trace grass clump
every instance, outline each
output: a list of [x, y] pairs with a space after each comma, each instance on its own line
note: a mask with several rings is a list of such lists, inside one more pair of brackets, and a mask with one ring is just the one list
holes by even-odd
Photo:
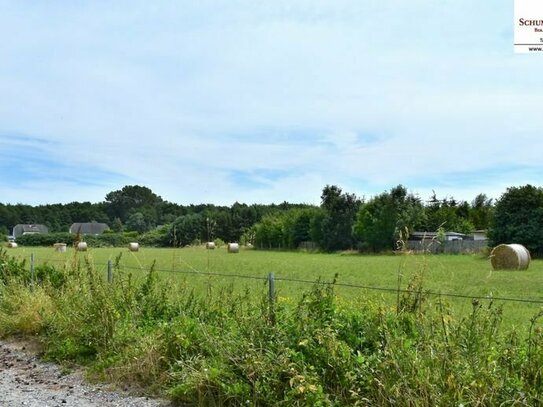
[[39, 334], [49, 358], [62, 361], [69, 360], [87, 364], [92, 374], [98, 378], [137, 387], [148, 393], [166, 395], [177, 403], [204, 406], [359, 406], [538, 405], [542, 402], [543, 331], [540, 326], [542, 311], [527, 322], [528, 337], [502, 326], [503, 310], [491, 301], [473, 301], [467, 316], [456, 317], [450, 306], [441, 299], [432, 301], [424, 294], [422, 274], [412, 278], [395, 305], [364, 300], [338, 301], [333, 281], [319, 280], [294, 302], [278, 301], [270, 304], [263, 284], [258, 295], [229, 286], [208, 287], [206, 292], [194, 292], [188, 281], [160, 279], [152, 265], [142, 279], [116, 268], [113, 283], [107, 283], [105, 276], [88, 262], [84, 266], [63, 270], [50, 270], [35, 284], [22, 277], [23, 271], [14, 272], [12, 260], [1, 259], [4, 266], [0, 294], [0, 328], [3, 334]]

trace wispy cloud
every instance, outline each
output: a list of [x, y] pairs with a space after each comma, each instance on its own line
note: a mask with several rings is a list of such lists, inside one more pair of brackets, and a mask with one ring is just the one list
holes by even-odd
[[[51, 197], [59, 196], [54, 187], [68, 188], [79, 191], [75, 193], [80, 197], [79, 190], [87, 188], [92, 189], [113, 185], [127, 180], [122, 175], [101, 169], [99, 165], [93, 166], [79, 161], [77, 156], [67, 157], [62, 157], [62, 148], [60, 154], [56, 153], [56, 144], [41, 138], [17, 134], [0, 134], [0, 171], [3, 175], [0, 179], [0, 188], [3, 192], [5, 201], [16, 202], [37, 203], [42, 202], [43, 196], [35, 196], [36, 192]], [[63, 190], [60, 195], [64, 197]], [[82, 150], [81, 155], [86, 154]]]
[[291, 174], [289, 171], [268, 169], [257, 169], [250, 171], [232, 171], [231, 176], [232, 182], [241, 187], [247, 189], [260, 189], [269, 187], [285, 178]]

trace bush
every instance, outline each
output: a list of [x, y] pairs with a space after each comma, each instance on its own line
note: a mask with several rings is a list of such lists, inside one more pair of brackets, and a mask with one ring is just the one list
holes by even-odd
[[[17, 238], [16, 242], [22, 246], [52, 246], [56, 243], [60, 242], [65, 243], [70, 246], [74, 245], [78, 235], [67, 233], [49, 233], [47, 234], [33, 234], [23, 235]], [[94, 235], [84, 235], [80, 236], [81, 241], [85, 241], [92, 247], [120, 247], [125, 246], [130, 242], [134, 240], [134, 238], [131, 234], [115, 233], [106, 233], [108, 234]]]
[[29, 278], [29, 272], [26, 266], [25, 260], [18, 260], [14, 257], [8, 256], [6, 249], [0, 247], [0, 281], [4, 284], [8, 284], [11, 279], [19, 279], [25, 282], [30, 281], [25, 279]]
[[86, 241], [91, 247], [122, 247], [127, 245], [134, 239], [128, 237], [121, 233], [111, 233], [109, 234], [104, 234], [95, 236], [87, 235], [81, 237], [82, 241]]
[[168, 235], [169, 231], [169, 224], [158, 229], [153, 230], [146, 233], [141, 236], [139, 240], [142, 245], [152, 247], [169, 247], [169, 239]]
[[16, 242], [23, 246], [51, 246], [55, 243], [62, 242], [68, 245], [73, 245], [76, 237], [76, 235], [68, 233], [47, 233], [41, 234], [30, 234], [24, 235], [17, 237]]
[[222, 240], [223, 239], [217, 238], [212, 242], [214, 242], [216, 247], [219, 248], [223, 247], [227, 244]]

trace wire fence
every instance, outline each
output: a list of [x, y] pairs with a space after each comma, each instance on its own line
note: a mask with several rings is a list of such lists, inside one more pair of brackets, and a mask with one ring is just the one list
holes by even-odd
[[[384, 287], [360, 284], [347, 283], [343, 283], [335, 281], [311, 280], [288, 277], [275, 276], [275, 273], [270, 273], [266, 276], [258, 276], [233, 273], [227, 273], [203, 271], [198, 270], [191, 266], [187, 265], [191, 270], [182, 270], [154, 268], [155, 272], [183, 275], [194, 275], [201, 276], [231, 278], [262, 281], [267, 283], [270, 287], [275, 287], [275, 282], [280, 282], [300, 284], [312, 286], [317, 285], [330, 286], [373, 291], [400, 294], [422, 294], [435, 297], [477, 300], [488, 300], [543, 305], [543, 299], [506, 297], [489, 295], [472, 295], [459, 293], [441, 292], [429, 290], [417, 289], [412, 289], [397, 287]], [[113, 262], [110, 260], [98, 269], [103, 270], [107, 270], [107, 278], [110, 283], [113, 279]], [[123, 269], [141, 271], [152, 267], [148, 265], [143, 265], [140, 267], [122, 265]], [[48, 259], [45, 263], [58, 263], [67, 264], [66, 260], [56, 259]], [[35, 266], [35, 257], [32, 253], [30, 260], [30, 269], [32, 274]], [[275, 295], [275, 291], [270, 288], [270, 296]], [[95, 263], [92, 264], [96, 267]]]

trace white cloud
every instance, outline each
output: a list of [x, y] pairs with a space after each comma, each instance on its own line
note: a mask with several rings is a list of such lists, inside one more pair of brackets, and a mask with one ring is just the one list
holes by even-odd
[[[10, 40], [0, 43], [0, 92], [0, 134], [20, 133], [49, 139], [48, 156], [73, 168], [95, 166], [98, 173], [116, 174], [115, 180], [101, 179], [99, 187], [79, 186], [51, 179], [51, 185], [30, 194], [14, 186], [0, 191], [7, 199], [49, 201], [76, 195], [95, 201], [103, 199], [105, 188], [120, 188], [117, 182], [145, 184], [170, 200], [182, 202], [279, 201], [315, 201], [325, 183], [337, 183], [361, 195], [381, 192], [398, 183], [457, 196], [478, 192], [502, 191], [518, 174], [510, 168], [539, 165], [541, 114], [540, 72], [543, 63], [538, 57], [512, 55], [511, 6], [489, 1], [440, 3], [417, 0], [412, 2], [334, 1], [291, 1], [264, 2], [230, 1], [104, 3], [31, 6], [18, 3], [0, 5], [0, 35]], [[239, 188], [231, 171], [252, 171], [260, 169], [285, 170], [288, 175], [262, 183], [267, 187]], [[451, 175], [463, 171], [483, 172], [501, 167], [504, 171], [467, 188]], [[426, 186], [429, 171], [435, 184]], [[55, 195], [46, 192], [52, 188], [59, 192]]]

